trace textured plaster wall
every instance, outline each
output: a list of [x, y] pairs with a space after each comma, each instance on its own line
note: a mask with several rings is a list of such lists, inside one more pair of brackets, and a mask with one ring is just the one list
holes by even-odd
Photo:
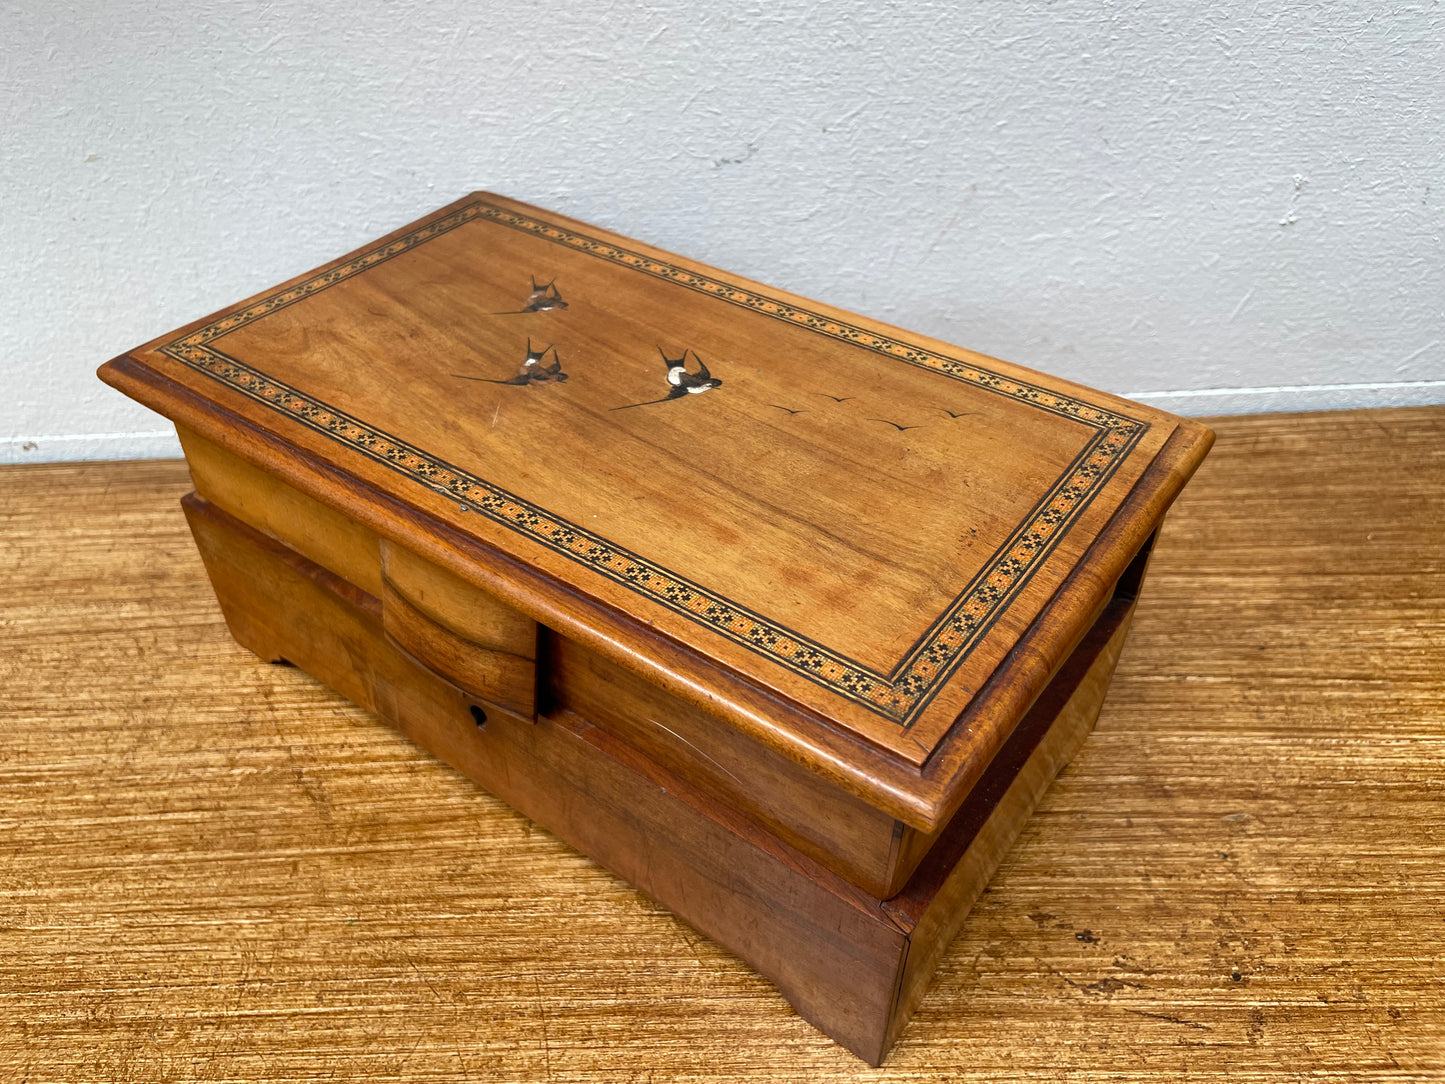
[[0, 460], [165, 454], [177, 449], [164, 422], [100, 385], [91, 373], [107, 357], [330, 258], [474, 188], [489, 187], [820, 299], [1187, 413], [1445, 402], [1445, 11], [1438, 2], [1184, 4], [1095, 0], [829, 3], [300, 2], [9, 0], [0, 14]]

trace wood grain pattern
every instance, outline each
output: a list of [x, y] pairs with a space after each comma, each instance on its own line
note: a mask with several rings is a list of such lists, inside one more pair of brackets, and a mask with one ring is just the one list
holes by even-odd
[[1124, 598], [1114, 602], [1020, 724], [902, 893], [882, 905], [909, 934], [909, 949], [884, 1047], [892, 1044], [925, 998], [930, 984], [953, 939], [1034, 809], [1062, 769], [1073, 759], [1094, 725], [1132, 620], [1133, 602]]
[[547, 697], [559, 707], [582, 716], [766, 827], [783, 840], [875, 896], [886, 899], [898, 890], [893, 871], [894, 856], [903, 832], [902, 824], [857, 798], [817, 778], [804, 767], [717, 724], [716, 718], [659, 690], [619, 666], [559, 636], [549, 635], [546, 667]]
[[800, 1014], [858, 1055], [876, 1062], [881, 1059], [907, 945], [903, 932], [874, 899], [809, 862], [735, 812], [568, 711], [528, 721], [488, 711], [477, 717], [473, 698], [389, 644], [381, 631], [382, 603], [195, 497], [186, 497], [186, 513], [231, 630], [238, 641], [264, 659], [287, 658], [347, 698], [379, 715], [423, 747], [740, 955], [777, 985]]
[[630, 890], [292, 669], [262, 666], [229, 639], [175, 501], [190, 486], [181, 463], [29, 466], [0, 472], [0, 714], [0, 1078], [33, 1081], [248, 1079], [707, 1080], [1433, 1080], [1445, 1073], [1445, 827], [1439, 766], [1445, 759], [1445, 409], [1218, 420], [1218, 447], [1169, 519], [1100, 723], [982, 897], [886, 1069], [869, 1071], [796, 1018], [766, 982]]
[[381, 548], [382, 575], [385, 584], [426, 617], [474, 644], [533, 660], [537, 656], [539, 631], [535, 623], [486, 593], [402, 548], [383, 541]]
[[[381, 599], [383, 625], [387, 639], [422, 665], [481, 699], [528, 720], [536, 714], [537, 669], [535, 659], [484, 646], [459, 635], [415, 606], [386, 579]], [[530, 642], [537, 643], [534, 629]]]
[[[905, 784], [957, 732], [956, 722], [1026, 632], [1059, 661], [1054, 639], [1077, 642], [1089, 615], [1061, 609], [1055, 593], [1077, 568], [1110, 563], [1094, 540], [1109, 522], [1147, 536], [1158, 516], [1135, 522], [1160, 484], [1165, 506], [1209, 445], [1198, 424], [794, 297], [505, 198], [478, 193], [325, 267], [132, 352], [102, 368], [103, 378], [204, 436], [290, 477], [296, 466], [269, 462], [257, 439], [276, 438], [287, 455], [334, 465], [360, 492], [332, 488], [326, 501], [396, 502], [411, 511], [397, 542], [455, 533], [481, 549], [519, 561], [574, 601], [565, 626], [552, 625], [530, 583], [513, 583], [521, 611], [571, 637], [579, 620], [604, 615], [594, 646], [626, 663], [645, 628], [682, 649], [670, 668], [702, 698], [723, 701], [758, 738], [810, 763], [819, 759], [816, 722], [843, 734], [826, 755], [852, 772], [860, 796], [889, 805], [911, 800], [901, 818], [927, 831], [940, 825], [965, 791], [934, 780]], [[988, 762], [1018, 714], [997, 725], [974, 726], [967, 761]], [[523, 306], [520, 285], [563, 280], [569, 306]], [[644, 388], [701, 392], [650, 403]], [[776, 701], [770, 710], [755, 710], [757, 691]], [[371, 509], [345, 509], [364, 523]]]
[[[575, 712], [628, 742], [683, 778], [740, 809], [819, 862], [881, 899], [896, 895], [942, 827], [921, 834], [767, 746], [723, 724], [716, 714], [703, 711], [564, 636], [548, 631], [541, 671], [531, 662], [538, 657], [538, 626], [530, 618], [459, 576], [346, 519], [335, 507], [305, 494], [188, 430], [183, 438], [192, 475], [202, 499], [381, 601], [385, 631], [397, 648], [492, 705], [525, 717], [535, 713], [539, 685], [546, 701]], [[971, 779], [984, 769], [982, 764], [965, 766]]]

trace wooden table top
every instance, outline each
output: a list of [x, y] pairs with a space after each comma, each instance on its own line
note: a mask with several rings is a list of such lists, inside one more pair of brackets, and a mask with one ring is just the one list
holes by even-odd
[[1440, 1079], [1445, 1055], [1445, 408], [1218, 419], [1219, 443], [1167, 523], [1121, 665], [1094, 735], [1051, 791], [943, 963], [934, 988], [882, 1070], [870, 1070], [798, 1019], [764, 980], [628, 888], [297, 671], [263, 665], [229, 640], [176, 502], [189, 483], [180, 462], [23, 466], [0, 472], [0, 1080], [14, 1080], [803, 1080], [1299, 1079]]

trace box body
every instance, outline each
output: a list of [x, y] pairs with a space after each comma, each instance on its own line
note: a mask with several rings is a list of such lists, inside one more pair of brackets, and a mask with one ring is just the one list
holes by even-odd
[[[1158, 523], [1211, 441], [1203, 427], [790, 297], [497, 197], [474, 196], [324, 268], [108, 363], [101, 376], [176, 420], [196, 485], [186, 510], [233, 633], [263, 658], [293, 662], [394, 725], [753, 963], [814, 1023], [869, 1061], [879, 1062], [924, 991], [934, 964], [1034, 804], [1093, 724], [1122, 642]], [[550, 263], [513, 309], [498, 308], [519, 267]]]

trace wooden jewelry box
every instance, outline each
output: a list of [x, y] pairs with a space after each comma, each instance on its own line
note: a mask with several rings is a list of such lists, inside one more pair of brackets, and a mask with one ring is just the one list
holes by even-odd
[[753, 964], [818, 1028], [877, 1065], [920, 1000], [940, 956], [1041, 795], [1093, 726], [1126, 631], [1157, 525], [1213, 440], [1202, 425], [817, 304], [501, 197], [477, 193], [322, 268], [107, 362], [100, 377], [176, 422], [195, 485], [183, 505], [233, 635], [265, 660], [292, 662], [406, 734]]

